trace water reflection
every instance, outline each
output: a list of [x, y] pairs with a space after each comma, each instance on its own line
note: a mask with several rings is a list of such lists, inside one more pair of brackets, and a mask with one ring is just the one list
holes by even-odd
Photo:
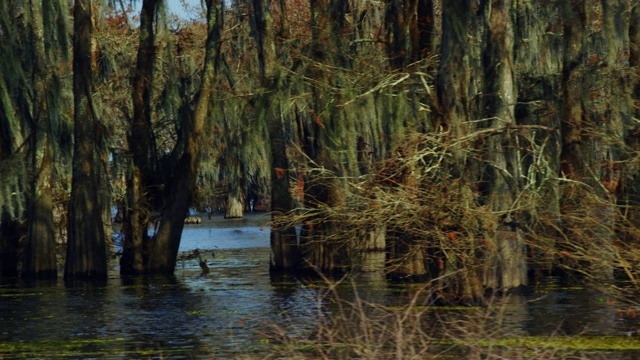
[[[305, 337], [313, 332], [315, 325], [326, 313], [337, 311], [336, 303], [332, 303], [323, 282], [310, 283], [287, 276], [273, 276], [269, 274], [269, 233], [264, 229], [265, 217], [252, 217], [242, 220], [205, 220], [203, 224], [186, 226], [181, 250], [202, 249], [215, 249], [215, 257], [206, 258], [211, 271], [202, 277], [196, 259], [181, 261], [174, 277], [134, 277], [120, 278], [115, 263], [107, 287], [81, 283], [66, 288], [60, 281], [28, 285], [16, 281], [0, 284], [0, 357], [7, 355], [6, 344], [28, 343], [41, 348], [37, 353], [14, 349], [11, 355], [17, 357], [100, 357], [108, 354], [113, 357], [193, 357], [204, 356], [233, 357], [238, 354], [260, 354], [266, 350], [262, 333], [269, 331], [268, 324], [279, 324], [291, 338]], [[599, 295], [581, 288], [564, 289], [555, 279], [549, 279], [526, 294], [513, 295], [506, 300], [503, 324], [513, 335], [584, 334], [621, 335], [637, 322], [633, 319], [619, 317], [614, 308], [605, 304]], [[422, 286], [397, 286], [388, 284], [381, 273], [369, 273], [344, 279], [334, 293], [348, 301], [355, 301], [356, 297], [366, 302], [392, 306], [405, 304], [422, 290]], [[428, 305], [428, 299], [423, 298], [417, 304]]]

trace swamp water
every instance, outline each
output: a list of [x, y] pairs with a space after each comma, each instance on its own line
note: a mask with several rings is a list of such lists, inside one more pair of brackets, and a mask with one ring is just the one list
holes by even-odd
[[[65, 287], [60, 281], [29, 286], [13, 283], [0, 283], [0, 358], [259, 358], [268, 355], [270, 325], [277, 324], [286, 328], [292, 338], [309, 336], [320, 314], [332, 311], [319, 300], [326, 287], [321, 283], [304, 284], [293, 279], [275, 280], [269, 276], [269, 234], [266, 215], [249, 214], [245, 219], [225, 220], [217, 217], [197, 225], [186, 225], [180, 250], [184, 252], [200, 249], [211, 270], [208, 274], [202, 275], [196, 259], [179, 260], [174, 278], [120, 279], [115, 264], [106, 287], [87, 286]], [[532, 288], [529, 294], [511, 296], [505, 304], [503, 325], [514, 338], [527, 338], [554, 334], [640, 342], [634, 335], [640, 319], [635, 310], [613, 305], [603, 297], [581, 288], [563, 288], [552, 278]], [[359, 297], [365, 301], [391, 307], [405, 305], [412, 296], [411, 286], [391, 286], [382, 280], [349, 281], [341, 291], [345, 299], [353, 299], [353, 290], [357, 289]], [[639, 351], [618, 353], [617, 358], [635, 358]]]

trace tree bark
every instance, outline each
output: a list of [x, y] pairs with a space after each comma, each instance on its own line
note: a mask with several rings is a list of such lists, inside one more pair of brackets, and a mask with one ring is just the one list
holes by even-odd
[[237, 194], [242, 190], [230, 190], [227, 197], [227, 205], [224, 217], [228, 219], [238, 218], [242, 218], [244, 214], [244, 203], [242, 194]]
[[[300, 243], [302, 259], [301, 266], [306, 270], [318, 271], [326, 273], [345, 271], [349, 264], [347, 239], [338, 239], [333, 236], [336, 232], [334, 227], [338, 226], [323, 209], [339, 206], [345, 199], [345, 193], [342, 184], [337, 180], [344, 172], [339, 160], [333, 151], [342, 142], [342, 138], [350, 135], [338, 109], [333, 106], [334, 96], [327, 88], [331, 87], [342, 88], [344, 79], [341, 74], [352, 66], [348, 55], [344, 37], [347, 32], [346, 16], [349, 12], [348, 2], [333, 0], [311, 0], [312, 32], [313, 42], [311, 48], [314, 64], [311, 77], [320, 82], [311, 89], [312, 96], [309, 114], [300, 115], [301, 123], [301, 137], [302, 147], [306, 155], [311, 161], [309, 165], [310, 170], [304, 177], [304, 201], [305, 207], [316, 210], [315, 217], [301, 226]], [[323, 65], [337, 67], [338, 71], [327, 71]]]
[[0, 279], [12, 278], [19, 276], [18, 265], [19, 256], [18, 255], [19, 243], [21, 235], [24, 231], [18, 220], [12, 218], [7, 212], [3, 211], [0, 215]]
[[412, 63], [419, 61], [427, 55], [433, 53], [434, 25], [434, 9], [432, 0], [388, 0], [387, 7], [386, 25], [388, 29], [387, 40], [388, 52], [391, 63], [394, 68], [402, 69]]
[[44, 279], [57, 277], [56, 248], [53, 215], [52, 192], [52, 152], [49, 108], [47, 102], [48, 91], [47, 86], [49, 82], [47, 76], [42, 4], [38, 1], [29, 1], [29, 11], [31, 19], [31, 36], [34, 46], [33, 53], [32, 86], [34, 94], [33, 123], [31, 142], [31, 157], [33, 173], [27, 215], [27, 237], [25, 247], [22, 277], [29, 279], [39, 278]]
[[129, 150], [131, 154], [131, 162], [127, 179], [127, 204], [125, 208], [123, 220], [123, 254], [120, 261], [121, 273], [126, 275], [146, 273], [149, 255], [150, 239], [148, 232], [149, 225], [152, 220], [152, 206], [157, 190], [151, 185], [156, 174], [155, 140], [153, 136], [151, 103], [152, 95], [152, 84], [154, 77], [154, 65], [156, 60], [155, 37], [156, 15], [160, 6], [158, 0], [143, 0], [140, 16], [140, 28], [139, 43], [136, 66], [132, 83], [132, 94], [133, 116], [130, 120], [130, 134], [128, 138]]
[[[448, 132], [452, 142], [470, 133], [475, 127], [470, 120], [474, 119], [471, 110], [471, 104], [469, 92], [470, 74], [470, 52], [468, 36], [469, 27], [473, 20], [474, 1], [466, 0], [442, 1], [442, 38], [440, 66], [436, 81], [439, 103], [442, 113], [442, 119], [435, 129]], [[445, 279], [449, 290], [458, 300], [473, 302], [478, 301], [484, 296], [481, 281], [475, 269], [478, 261], [476, 252], [480, 250], [473, 241], [465, 251], [464, 256], [447, 255], [445, 262], [446, 273], [452, 274]], [[474, 200], [473, 189], [476, 185], [471, 183], [477, 176], [475, 166], [469, 160], [465, 149], [460, 145], [452, 145], [453, 159], [449, 169], [452, 179], [459, 181], [458, 190], [461, 195], [461, 201], [473, 204]]]
[[94, 5], [92, 0], [76, 0], [74, 6], [74, 58], [73, 62], [74, 116], [74, 146], [72, 186], [69, 210], [67, 251], [64, 276], [65, 281], [82, 280], [105, 281], [107, 277], [107, 253], [103, 219], [104, 203], [99, 194], [103, 189], [99, 186], [103, 180], [103, 164], [100, 158], [104, 142], [105, 130], [100, 123], [93, 100], [92, 46]]
[[[253, 0], [253, 5], [255, 20], [255, 27], [254, 35], [256, 39], [261, 79], [260, 83], [263, 93], [260, 98], [260, 111], [267, 124], [271, 156], [271, 215], [272, 223], [277, 224], [279, 216], [283, 216], [293, 209], [294, 204], [290, 189], [289, 160], [286, 153], [287, 141], [284, 129], [285, 129], [279, 107], [271, 102], [271, 95], [280, 91], [280, 85], [283, 81], [277, 60], [277, 53], [273, 23], [270, 10], [271, 0]], [[293, 226], [275, 226], [271, 228], [270, 241], [271, 253], [270, 270], [275, 272], [292, 270], [298, 266], [299, 258], [296, 230]], [[284, 9], [282, 1], [279, 6]], [[285, 18], [282, 24], [286, 27]], [[287, 31], [283, 28], [283, 32]]]
[[202, 80], [197, 98], [195, 102], [195, 107], [185, 120], [184, 150], [175, 169], [167, 202], [165, 207], [162, 211], [157, 235], [153, 244], [149, 261], [149, 272], [155, 274], [173, 274], [175, 267], [185, 218], [192, 200], [201, 157], [202, 137], [205, 121], [209, 113], [211, 92], [216, 74], [216, 61], [223, 22], [224, 4], [222, 0], [207, 0], [207, 24], [208, 34], [205, 47], [205, 58], [202, 71]]
[[[564, 110], [562, 128], [563, 144], [561, 158], [562, 175], [576, 182], [565, 183], [561, 188], [563, 192], [562, 209], [566, 216], [563, 223], [567, 236], [573, 240], [566, 245], [572, 255], [564, 264], [569, 268], [577, 267], [580, 272], [600, 280], [611, 278], [614, 252], [612, 243], [615, 218], [615, 192], [620, 176], [619, 162], [621, 153], [617, 144], [623, 140], [623, 119], [629, 112], [628, 101], [620, 101], [626, 98], [621, 74], [622, 56], [624, 52], [626, 1], [612, 1], [595, 4], [584, 0], [564, 2], [563, 13], [565, 20], [565, 50], [562, 73]], [[591, 260], [585, 259], [585, 250], [599, 254]], [[609, 86], [602, 86], [602, 78], [608, 78]], [[576, 213], [581, 217], [580, 223], [575, 221]]]
[[[623, 172], [623, 176], [618, 191], [618, 198], [621, 205], [625, 207], [624, 216], [629, 224], [633, 224], [630, 231], [627, 231], [622, 234], [623, 241], [631, 243], [639, 239], [639, 235], [634, 231], [636, 224], [640, 223], [640, 167], [636, 165], [625, 168]], [[630, 115], [637, 119], [640, 118], [640, 1], [636, 0], [631, 2], [628, 33], [629, 39], [629, 66], [633, 80], [630, 85], [631, 103], [632, 109]], [[635, 123], [627, 124], [625, 143], [629, 147], [627, 155], [628, 159], [633, 162], [637, 158], [640, 151], [640, 127]]]
[[[529, 230], [547, 238], [549, 247], [554, 249], [554, 238], [559, 235], [556, 229], [560, 229], [560, 199], [559, 182], [557, 176], [560, 172], [561, 134], [558, 130], [561, 126], [561, 101], [558, 96], [561, 86], [562, 57], [564, 47], [561, 36], [549, 36], [550, 33], [555, 34], [559, 33], [563, 22], [559, 5], [539, 7], [534, 0], [517, 1], [514, 53], [518, 85], [518, 99], [516, 107], [517, 119], [520, 124], [546, 127], [551, 130], [537, 131], [523, 142], [531, 145], [535, 156], [526, 156], [522, 158], [523, 177], [534, 181], [530, 185], [539, 186], [538, 200], [543, 206], [538, 207], [536, 222], [526, 224], [531, 226]], [[530, 259], [530, 270], [542, 276], [550, 274], [553, 270], [555, 260], [554, 253], [538, 247], [531, 247], [529, 251]]]
[[509, 127], [516, 125], [515, 110], [517, 91], [514, 76], [514, 38], [511, 12], [512, 0], [489, 0], [488, 7], [487, 38], [485, 44], [483, 64], [486, 82], [485, 99], [486, 118], [491, 120], [490, 128], [506, 129], [486, 139], [486, 150], [488, 162], [485, 168], [486, 200], [491, 210], [500, 215], [500, 222], [489, 236], [493, 241], [492, 247], [496, 250], [496, 254], [488, 254], [489, 258], [485, 260], [485, 287], [497, 290], [506, 290], [527, 284], [527, 267], [525, 246], [521, 231], [517, 228], [512, 207], [520, 190], [519, 182], [521, 177], [520, 161], [517, 151], [516, 134], [510, 134]]
[[582, 181], [585, 173], [584, 164], [580, 158], [581, 136], [584, 112], [582, 98], [581, 80], [584, 71], [583, 58], [583, 45], [586, 28], [586, 12], [584, 0], [571, 0], [564, 3], [562, 13], [565, 18], [564, 47], [564, 52], [562, 76], [562, 90], [564, 105], [562, 128], [562, 140], [561, 171], [568, 177], [575, 180]]

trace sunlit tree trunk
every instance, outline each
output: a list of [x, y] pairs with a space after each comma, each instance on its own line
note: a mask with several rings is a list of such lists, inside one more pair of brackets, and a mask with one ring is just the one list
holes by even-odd
[[484, 181], [486, 202], [492, 211], [499, 214], [499, 223], [488, 237], [492, 241], [487, 252], [487, 257], [484, 261], [485, 271], [484, 285], [488, 288], [506, 290], [527, 284], [527, 267], [525, 246], [521, 231], [516, 224], [512, 207], [520, 188], [521, 171], [516, 139], [509, 128], [516, 125], [515, 110], [517, 93], [513, 59], [514, 43], [513, 25], [511, 16], [512, 0], [489, 0], [488, 5], [488, 17], [483, 66], [485, 73], [486, 88], [484, 101], [486, 114], [484, 118], [492, 119], [489, 126], [497, 131], [486, 140], [486, 150], [488, 162], [485, 168]]
[[103, 178], [104, 165], [100, 157], [106, 132], [100, 122], [93, 99], [92, 46], [94, 5], [92, 0], [76, 0], [74, 6], [73, 70], [74, 108], [74, 150], [72, 176], [72, 188], [69, 209], [67, 253], [64, 276], [66, 281], [81, 279], [107, 280], [106, 242], [103, 221], [104, 203], [100, 198], [101, 184]]
[[245, 197], [244, 192], [244, 186], [240, 183], [244, 182], [240, 179], [236, 181], [230, 182], [228, 186], [227, 203], [226, 209], [224, 217], [229, 219], [234, 218], [242, 218], [244, 214], [244, 201]]
[[209, 113], [211, 93], [216, 73], [215, 61], [218, 55], [218, 49], [223, 21], [224, 7], [222, 0], [206, 0], [208, 33], [205, 48], [205, 58], [202, 71], [202, 80], [198, 94], [195, 101], [195, 107], [183, 121], [185, 135], [183, 138], [185, 142], [183, 152], [174, 171], [171, 186], [165, 207], [162, 211], [158, 230], [149, 259], [149, 272], [156, 274], [173, 274], [175, 267], [185, 218], [192, 200], [201, 157], [202, 137], [205, 122]]

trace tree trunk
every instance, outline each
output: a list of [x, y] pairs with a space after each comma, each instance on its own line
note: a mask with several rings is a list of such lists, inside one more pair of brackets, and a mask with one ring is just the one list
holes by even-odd
[[[634, 0], [631, 4], [631, 9], [629, 21], [629, 32], [630, 50], [629, 63], [630, 67], [635, 68], [636, 73], [638, 73], [640, 64], [640, 1]], [[636, 79], [634, 91], [634, 95], [640, 95], [640, 80]], [[640, 97], [636, 97], [637, 100]]]
[[490, 254], [484, 263], [486, 270], [484, 282], [486, 287], [496, 290], [506, 290], [527, 284], [527, 268], [525, 247], [522, 232], [517, 229], [512, 207], [520, 190], [518, 182], [521, 177], [520, 162], [517, 151], [516, 134], [511, 134], [509, 127], [516, 125], [515, 108], [517, 93], [514, 77], [513, 59], [514, 43], [513, 27], [510, 11], [512, 4], [511, 0], [489, 0], [487, 35], [483, 59], [486, 83], [485, 98], [486, 104], [484, 108], [487, 112], [484, 118], [493, 119], [489, 127], [504, 130], [489, 137], [486, 141], [486, 149], [488, 160], [484, 175], [486, 187], [485, 194], [488, 205], [493, 212], [500, 214], [500, 220], [493, 234], [487, 235], [494, 243], [495, 254]]
[[224, 217], [229, 219], [236, 218], [242, 218], [244, 213], [244, 196], [242, 187], [238, 183], [234, 182], [229, 185], [229, 191], [227, 197], [227, 204], [225, 213]]
[[[517, 1], [514, 50], [518, 84], [518, 99], [516, 107], [517, 119], [520, 124], [546, 127], [550, 130], [538, 130], [522, 142], [532, 147], [533, 155], [522, 158], [523, 176], [531, 182], [528, 186], [539, 187], [537, 200], [541, 205], [537, 210], [537, 222], [531, 225], [530, 230], [547, 239], [546, 245], [555, 248], [554, 238], [559, 235], [560, 215], [560, 197], [558, 177], [560, 170], [561, 134], [557, 129], [561, 127], [560, 101], [558, 97], [560, 90], [560, 74], [562, 70], [562, 56], [564, 48], [560, 36], [548, 36], [549, 31], [559, 32], [563, 21], [559, 5], [540, 7], [533, 6], [537, 3], [531, 0]], [[547, 275], [552, 272], [555, 260], [554, 253], [538, 246], [529, 248], [531, 268], [537, 275]]]
[[[613, 258], [613, 228], [616, 221], [614, 207], [615, 199], [614, 191], [620, 177], [620, 171], [617, 165], [620, 159], [620, 151], [617, 144], [622, 138], [622, 119], [629, 111], [624, 91], [621, 67], [626, 33], [623, 29], [626, 2], [611, 1], [596, 5], [583, 0], [565, 2], [563, 9], [565, 20], [565, 55], [563, 63], [563, 90], [564, 110], [562, 128], [563, 144], [561, 158], [563, 175], [576, 182], [563, 184], [563, 212], [566, 216], [563, 224], [568, 237], [573, 239], [565, 245], [571, 254], [565, 265], [570, 268], [577, 267], [579, 271], [599, 280], [611, 278]], [[611, 79], [608, 86], [602, 86], [601, 78]], [[592, 252], [599, 256], [589, 259], [588, 254]], [[574, 220], [577, 216], [581, 217], [578, 223]]]
[[33, 73], [34, 108], [32, 110], [34, 124], [32, 131], [31, 151], [33, 175], [27, 213], [27, 237], [25, 247], [23, 269], [23, 277], [30, 279], [39, 278], [44, 279], [57, 277], [56, 247], [53, 217], [52, 188], [53, 175], [52, 170], [52, 159], [51, 130], [49, 125], [50, 117], [47, 101], [48, 91], [47, 87], [48, 81], [47, 76], [42, 4], [37, 1], [31, 1], [29, 7], [31, 22], [31, 35], [34, 46]]
[[[308, 115], [302, 115], [301, 134], [302, 147], [306, 155], [310, 159], [309, 170], [304, 179], [304, 201], [305, 207], [316, 210], [316, 215], [309, 221], [302, 225], [300, 239], [301, 252], [303, 259], [301, 264], [305, 269], [327, 273], [344, 271], [349, 263], [349, 255], [346, 251], [348, 239], [339, 239], [332, 235], [337, 233], [334, 228], [341, 225], [334, 222], [324, 210], [341, 204], [345, 199], [344, 188], [338, 179], [344, 173], [339, 159], [332, 150], [340, 147], [341, 137], [351, 136], [339, 110], [332, 103], [340, 98], [327, 89], [344, 87], [342, 73], [351, 67], [344, 37], [347, 32], [346, 16], [349, 12], [348, 2], [333, 0], [312, 0], [311, 5], [313, 44], [311, 48], [313, 61], [318, 63], [313, 67], [311, 77], [320, 83], [311, 88], [312, 98]], [[322, 66], [337, 67], [338, 71], [328, 71]]]
[[434, 0], [414, 0], [418, 2], [416, 17], [416, 24], [412, 32], [412, 53], [415, 60], [424, 58], [433, 54], [435, 50], [435, 35], [436, 31], [435, 24]]
[[562, 76], [562, 90], [564, 105], [562, 128], [562, 153], [561, 158], [562, 172], [572, 179], [582, 181], [585, 173], [584, 164], [580, 157], [581, 136], [583, 121], [582, 84], [581, 79], [584, 74], [583, 55], [583, 45], [586, 28], [585, 0], [571, 0], [564, 2], [562, 15], [565, 17], [564, 36], [565, 43]]
[[434, 28], [434, 12], [432, 0], [388, 0], [387, 8], [386, 25], [388, 29], [387, 39], [388, 53], [392, 66], [395, 68], [401, 69], [411, 64], [420, 60], [427, 55], [432, 53], [433, 49]]
[[139, 169], [137, 169], [131, 160], [128, 165], [128, 171], [129, 175], [126, 180], [126, 203], [123, 207], [123, 217], [122, 230], [124, 239], [123, 244], [123, 252], [120, 262], [121, 274], [125, 275], [144, 274], [146, 271], [146, 263], [148, 262], [150, 237], [148, 233], [148, 224], [150, 220], [150, 208], [147, 206], [143, 207], [140, 205], [146, 203], [144, 187]]
[[[469, 0], [442, 1], [442, 36], [440, 68], [436, 79], [439, 103], [443, 113], [441, 123], [436, 124], [435, 128], [444, 131], [448, 131], [451, 142], [461, 138], [475, 129], [471, 121], [474, 117], [471, 112], [469, 90], [470, 78], [470, 51], [468, 37], [469, 26], [473, 21], [473, 2]], [[452, 274], [445, 279], [450, 292], [461, 301], [475, 302], [482, 298], [483, 292], [481, 281], [475, 269], [478, 262], [477, 254], [479, 250], [474, 240], [460, 256], [447, 254], [445, 267], [447, 273]], [[473, 189], [475, 185], [469, 182], [477, 177], [475, 166], [467, 158], [466, 150], [460, 145], [452, 145], [453, 160], [449, 170], [452, 180], [460, 181], [458, 188], [462, 195], [462, 201], [473, 204], [474, 200]]]
[[[625, 207], [624, 216], [631, 228], [630, 231], [623, 231], [621, 238], [624, 242], [631, 243], [636, 242], [640, 240], [640, 236], [635, 229], [640, 222], [640, 167], [636, 165], [634, 166], [627, 166], [624, 170], [623, 176], [618, 189], [618, 195], [619, 203]], [[640, 118], [640, 1], [631, 1], [631, 8], [629, 20], [629, 65], [633, 80], [630, 85], [631, 102], [630, 102], [632, 109], [629, 114], [636, 119]], [[640, 126], [635, 122], [631, 122], [627, 127], [625, 135], [625, 144], [629, 147], [627, 156], [631, 163], [636, 163], [640, 149]]]
[[64, 277], [66, 282], [81, 279], [103, 281], [107, 279], [106, 242], [103, 223], [104, 203], [98, 194], [103, 190], [100, 185], [104, 179], [102, 171], [104, 165], [100, 158], [104, 144], [105, 129], [101, 126], [92, 97], [94, 92], [92, 68], [93, 0], [76, 0], [74, 6], [74, 42], [73, 78], [74, 100], [74, 146], [72, 188], [69, 211], [67, 252]]
[[195, 108], [184, 121], [185, 132], [184, 141], [184, 150], [173, 173], [174, 175], [166, 205], [161, 214], [158, 232], [152, 246], [148, 269], [151, 274], [173, 274], [175, 267], [185, 218], [192, 200], [201, 156], [202, 134], [209, 111], [211, 92], [216, 74], [215, 62], [218, 55], [218, 49], [223, 21], [224, 3], [220, 0], [207, 0], [207, 22], [208, 34], [205, 47], [205, 58], [202, 73], [202, 80], [197, 98], [195, 102]]
[[0, 215], [0, 279], [12, 278], [18, 276], [18, 262], [19, 258], [18, 254], [19, 246], [19, 241], [22, 233], [24, 233], [23, 226], [20, 225], [19, 221], [13, 219], [8, 213], [3, 211]]
[[[277, 63], [276, 48], [272, 16], [270, 12], [271, 0], [254, 0], [253, 4], [256, 28], [254, 33], [258, 47], [258, 56], [261, 75], [261, 81], [260, 85], [264, 92], [260, 99], [259, 109], [264, 113], [263, 117], [267, 123], [271, 157], [271, 217], [273, 225], [270, 236], [271, 256], [270, 267], [271, 271], [286, 271], [298, 267], [299, 259], [296, 230], [293, 226], [276, 226], [279, 216], [286, 214], [293, 209], [294, 202], [290, 190], [289, 162], [286, 151], [287, 147], [287, 142], [284, 123], [280, 114], [281, 110], [278, 105], [272, 104], [271, 95], [280, 91], [281, 73]], [[283, 19], [283, 32], [286, 32], [286, 19]], [[283, 10], [284, 5], [281, 1], [280, 5]]]
[[0, 2], [0, 21], [4, 39], [0, 44], [0, 51], [3, 55], [2, 65], [9, 65], [0, 69], [0, 278], [18, 277], [19, 273], [18, 269], [20, 240], [26, 233], [25, 225], [23, 226], [26, 204], [30, 195], [27, 177], [27, 163], [24, 152], [19, 152], [20, 148], [24, 146], [24, 136], [27, 126], [23, 126], [23, 117], [19, 115], [19, 100], [12, 98], [14, 93], [21, 94], [26, 97], [26, 91], [18, 90], [23, 84], [23, 79], [12, 72], [6, 70], [19, 67], [19, 59], [24, 56], [19, 35], [29, 33], [23, 25], [15, 24], [21, 10], [9, 1]]
[[149, 225], [152, 220], [152, 206], [154, 195], [158, 193], [151, 185], [155, 176], [156, 165], [155, 150], [151, 117], [152, 82], [154, 78], [154, 65], [156, 60], [155, 37], [156, 15], [160, 6], [158, 0], [143, 0], [140, 16], [140, 28], [139, 43], [136, 66], [132, 83], [132, 94], [133, 116], [130, 120], [130, 133], [128, 139], [129, 149], [131, 153], [131, 162], [127, 179], [127, 202], [123, 220], [123, 254], [120, 261], [121, 273], [128, 275], [145, 273], [149, 254], [150, 238], [148, 232]]
[[52, 185], [52, 158], [48, 135], [38, 130], [35, 137], [43, 136], [43, 139], [36, 140], [33, 163], [35, 171], [32, 187], [30, 204], [27, 214], [27, 238], [24, 251], [22, 277], [28, 279], [57, 279], [57, 254], [53, 216]]

